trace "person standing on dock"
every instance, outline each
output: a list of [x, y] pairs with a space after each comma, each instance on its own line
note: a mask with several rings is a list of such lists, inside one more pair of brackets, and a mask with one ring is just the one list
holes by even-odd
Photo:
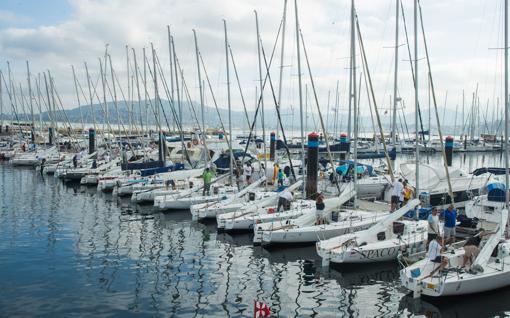
[[444, 229], [445, 247], [447, 244], [451, 244], [455, 243], [456, 227], [456, 221], [457, 213], [452, 204], [450, 204], [446, 210], [444, 212], [444, 217], [445, 221], [444, 225]]
[[250, 185], [251, 184], [251, 180], [253, 169], [253, 168], [249, 162], [247, 162], [244, 167], [244, 172], [246, 183], [246, 185]]
[[403, 198], [403, 192], [404, 188], [403, 187], [402, 180], [401, 178], [399, 179], [394, 181], [392, 185], [393, 191], [392, 189], [391, 204], [391, 212], [393, 212], [400, 207], [400, 201], [402, 196]]
[[207, 192], [207, 195], [210, 195], [210, 188], [213, 176], [214, 176], [214, 174], [209, 167], [207, 167], [202, 175], [204, 184], [203, 188], [203, 192], [202, 195], [205, 196]]

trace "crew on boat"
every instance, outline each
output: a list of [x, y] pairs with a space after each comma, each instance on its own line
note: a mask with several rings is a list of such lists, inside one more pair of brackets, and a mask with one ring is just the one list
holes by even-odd
[[428, 230], [427, 247], [428, 249], [430, 243], [433, 240], [437, 237], [440, 237], [439, 226], [439, 213], [437, 208], [433, 206], [431, 213], [428, 217]]
[[293, 201], [294, 197], [293, 198], [293, 193], [286, 188], [286, 189], [283, 190], [279, 195], [277, 210], [279, 213], [283, 207], [283, 211], [287, 211], [290, 210], [291, 202]]
[[404, 188], [400, 177], [399, 179], [394, 181], [392, 185], [393, 191], [392, 189], [391, 204], [391, 212], [392, 212], [399, 208], [401, 203], [402, 200], [403, 202], [403, 192]]
[[481, 228], [479, 233], [467, 239], [465, 244], [463, 247], [464, 251], [463, 262], [462, 267], [466, 267], [473, 264], [474, 260], [478, 255], [480, 251], [479, 247], [483, 237], [491, 234], [495, 234], [495, 232], [485, 232], [483, 228]]
[[213, 175], [214, 177], [214, 172], [208, 167], [207, 166], [202, 175], [204, 184], [203, 191], [202, 195], [205, 196], [207, 192], [207, 195], [210, 195], [210, 189], [212, 181]]
[[447, 244], [451, 244], [455, 243], [456, 227], [456, 223], [457, 213], [452, 204], [450, 204], [446, 210], [444, 212], [444, 220], [445, 218], [444, 227], [444, 231], [445, 247]]
[[326, 222], [326, 220], [324, 218], [324, 212], [325, 208], [324, 197], [322, 193], [320, 193], [317, 195], [316, 202], [316, 220], [315, 224], [318, 225], [327, 223]]

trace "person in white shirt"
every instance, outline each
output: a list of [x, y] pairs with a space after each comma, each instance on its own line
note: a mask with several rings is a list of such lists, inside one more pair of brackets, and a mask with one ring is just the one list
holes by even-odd
[[392, 189], [391, 204], [391, 212], [395, 211], [400, 206], [400, 202], [403, 201], [403, 192], [404, 188], [402, 183], [402, 179], [398, 179], [393, 182], [392, 186], [393, 190]]
[[290, 205], [293, 200], [293, 193], [292, 193], [286, 188], [279, 194], [279, 198], [278, 202], [277, 211], [279, 212], [283, 206], [283, 211], [286, 211], [290, 209]]
[[433, 270], [426, 276], [421, 279], [424, 279], [428, 277], [431, 277], [437, 272], [447, 267], [449, 260], [446, 256], [442, 256], [441, 254], [442, 248], [439, 237], [435, 237], [430, 243], [428, 249], [428, 257], [431, 262], [439, 264], [439, 266]]
[[430, 242], [435, 238], [439, 236], [440, 236], [439, 227], [439, 215], [438, 211], [436, 207], [434, 207], [431, 213], [428, 217], [428, 228], [427, 249], [428, 247]]
[[251, 178], [253, 170], [253, 169], [250, 163], [249, 162], [244, 166], [243, 173], [245, 176], [246, 183], [247, 185], [251, 184]]

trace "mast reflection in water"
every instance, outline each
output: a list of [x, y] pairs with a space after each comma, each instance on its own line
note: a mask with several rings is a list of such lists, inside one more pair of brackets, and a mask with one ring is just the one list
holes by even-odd
[[[431, 312], [440, 317], [442, 313], [465, 315], [464, 311], [451, 306], [432, 305], [407, 298], [398, 286], [398, 268], [395, 263], [323, 269], [313, 247], [266, 249], [252, 246], [250, 234], [237, 235], [217, 234], [215, 223], [203, 224], [192, 221], [189, 212], [157, 213], [150, 206], [140, 207], [90, 188], [78, 186], [65, 186], [53, 177], [42, 177], [31, 169], [12, 168], [5, 164], [0, 164], [1, 209], [0, 214], [0, 275], [1, 287], [0, 308], [2, 316], [55, 316], [85, 315], [210, 317], [252, 317], [254, 299], [266, 302], [275, 316], [286, 317], [309, 316], [332, 317], [377, 317], [422, 315]], [[508, 291], [501, 291], [485, 297], [471, 297], [468, 302], [470, 307], [487, 310], [487, 301], [491, 300], [494, 305], [490, 315], [504, 315]]]

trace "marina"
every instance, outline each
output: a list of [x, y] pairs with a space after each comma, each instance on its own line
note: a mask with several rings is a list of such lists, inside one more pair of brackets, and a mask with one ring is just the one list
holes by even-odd
[[[81, 15], [112, 10], [110, 1], [63, 1], [64, 17], [91, 32], [71, 39], [84, 55], [62, 58], [72, 49], [43, 45], [34, 51], [20, 49], [13, 39], [25, 34], [69, 28], [70, 22], [59, 22], [37, 2], [0, 4], [0, 53], [7, 55], [0, 67], [0, 315], [8, 317], [128, 316], [145, 317], [510, 317], [506, 299], [510, 296], [510, 266], [509, 211], [510, 204], [509, 31], [509, 0], [463, 4], [459, 20], [466, 21], [464, 34], [478, 33], [477, 41], [450, 37], [452, 47], [462, 52], [456, 62], [438, 44], [451, 26], [436, 27], [445, 11], [457, 9], [456, 5], [398, 0], [370, 2], [343, 0], [338, 3], [315, 3], [304, 0], [282, 0], [279, 7], [262, 2], [258, 5], [221, 0], [217, 4], [193, 3], [178, 15], [185, 2], [176, 0], [171, 10], [151, 0], [137, 7], [127, 1], [109, 13], [116, 22], [106, 22], [101, 15], [84, 23]], [[126, 23], [128, 16], [146, 8], [141, 24]], [[184, 38], [183, 28], [193, 22], [206, 27], [188, 30]], [[16, 18], [24, 4], [31, 18]], [[167, 17], [172, 21], [159, 30], [154, 26]], [[130, 30], [122, 45], [116, 38]], [[95, 44], [84, 50], [85, 37]], [[376, 39], [393, 45], [376, 47]], [[478, 53], [488, 45], [492, 55]], [[69, 71], [62, 71], [66, 60], [71, 63]], [[48, 54], [34, 55], [45, 46]]]

